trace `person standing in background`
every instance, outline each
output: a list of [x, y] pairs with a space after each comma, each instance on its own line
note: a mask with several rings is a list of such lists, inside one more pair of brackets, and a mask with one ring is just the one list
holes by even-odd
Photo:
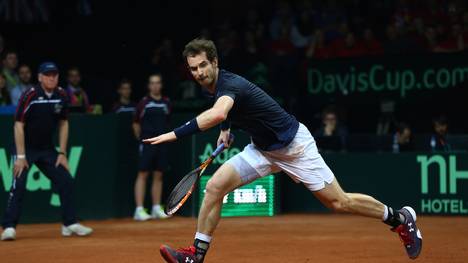
[[5, 43], [5, 41], [2, 35], [0, 35], [0, 53], [1, 55], [4, 49]]
[[[145, 221], [151, 218], [158, 218], [163, 219], [168, 217], [161, 206], [162, 181], [163, 175], [168, 166], [167, 153], [167, 145], [149, 145], [140, 143], [139, 170], [134, 187], [136, 208], [134, 215], [135, 221]], [[169, 119], [171, 111], [170, 102], [168, 98], [162, 96], [162, 78], [160, 74], [152, 74], [148, 80], [148, 95], [143, 98], [137, 106], [133, 126], [134, 134], [139, 141], [145, 138], [162, 134], [169, 130]], [[153, 208], [150, 216], [144, 209], [144, 202], [146, 186], [146, 182], [150, 173], [153, 175], [153, 181], [151, 189]]]
[[8, 51], [4, 53], [2, 62], [3, 66], [3, 68], [2, 72], [4, 75], [6, 79], [6, 85], [8, 89], [8, 91], [10, 91], [19, 84], [19, 78], [16, 69], [18, 65], [18, 62], [17, 53], [13, 51]]
[[[74, 201], [74, 187], [73, 179], [69, 171], [69, 164], [66, 156], [69, 127], [68, 120], [67, 97], [65, 91], [58, 86], [59, 72], [58, 67], [53, 62], [44, 62], [39, 67], [38, 73], [39, 85], [28, 90], [23, 93], [16, 111], [14, 128], [15, 150], [13, 154], [14, 161], [14, 177], [2, 222], [3, 232], [1, 236], [1, 241], [16, 240], [16, 228], [19, 222], [24, 194], [25, 195], [29, 169], [34, 163], [52, 182], [60, 197], [62, 212], [62, 236], [86, 236], [91, 234], [93, 230], [78, 223]], [[54, 132], [58, 129], [59, 152], [55, 147], [53, 142]]]
[[433, 119], [433, 134], [430, 138], [430, 148], [432, 152], [448, 152], [452, 149], [450, 145], [447, 141], [448, 125], [448, 121], [446, 117], [442, 115]]
[[31, 82], [31, 78], [32, 76], [30, 67], [27, 65], [21, 65], [18, 69], [19, 80], [19, 84], [10, 91], [10, 93], [11, 101], [13, 105], [17, 105], [20, 97], [22, 93], [28, 89], [33, 87], [33, 85]]
[[407, 124], [402, 122], [398, 124], [397, 130], [393, 136], [392, 152], [395, 153], [405, 152], [409, 152], [414, 150], [414, 146], [412, 138], [412, 132], [410, 126]]
[[6, 79], [2, 72], [1, 74], [0, 72], [0, 106], [6, 106], [11, 104], [10, 101], [10, 97], [6, 84]]
[[331, 151], [341, 151], [346, 149], [346, 147], [348, 132], [345, 126], [344, 126], [339, 122], [338, 115], [334, 108], [330, 106], [325, 109], [322, 114], [322, 126], [316, 131], [314, 135], [320, 143], [320, 150]]
[[91, 112], [92, 110], [87, 93], [81, 86], [81, 75], [80, 71], [77, 67], [73, 67], [68, 70], [67, 75], [67, 84], [66, 91], [68, 95], [69, 99], [69, 106], [72, 110], [84, 113]]
[[132, 88], [132, 83], [130, 80], [126, 79], [122, 79], [119, 83], [118, 87], [117, 92], [119, 96], [118, 101], [115, 102], [112, 108], [112, 112], [117, 113], [121, 113], [128, 112], [133, 113], [135, 110], [136, 104], [131, 100]]

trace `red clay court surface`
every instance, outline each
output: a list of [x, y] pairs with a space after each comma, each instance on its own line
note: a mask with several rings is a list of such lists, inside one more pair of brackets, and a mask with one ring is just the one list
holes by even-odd
[[[423, 234], [423, 251], [417, 261], [412, 261], [408, 259], [396, 234], [390, 232], [386, 226], [375, 220], [353, 216], [328, 214], [326, 215], [285, 215], [269, 218], [224, 218], [220, 224], [206, 262], [266, 262], [270, 263], [289, 262], [322, 262], [327, 263], [344, 262], [446, 262], [455, 263], [468, 262], [468, 218], [458, 217], [419, 217], [418, 222]], [[135, 222], [129, 219], [120, 220], [90, 221], [84, 222], [95, 229], [93, 236], [82, 238], [64, 238], [60, 236], [60, 226], [56, 224], [19, 225], [17, 242], [0, 242], [0, 262], [11, 263], [19, 262], [50, 263], [60, 262], [99, 263], [103, 262], [124, 263], [163, 262], [158, 250], [160, 244], [164, 243], [176, 246], [185, 246], [192, 242], [196, 221], [192, 218], [178, 217], [163, 221]]]

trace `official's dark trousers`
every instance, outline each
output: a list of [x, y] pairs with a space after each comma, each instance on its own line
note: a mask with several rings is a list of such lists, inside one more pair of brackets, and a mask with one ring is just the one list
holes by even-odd
[[[35, 164], [39, 169], [43, 173], [52, 181], [53, 188], [59, 193], [62, 211], [62, 220], [64, 225], [67, 226], [77, 222], [76, 211], [73, 198], [74, 196], [74, 190], [73, 179], [71, 175], [64, 167], [60, 165], [56, 168], [55, 164], [58, 156], [58, 153], [53, 149], [46, 150], [26, 149], [26, 156], [29, 166]], [[22, 207], [23, 198], [26, 191], [26, 187], [28, 170], [21, 172], [20, 177], [15, 177], [9, 193], [8, 201], [2, 223], [3, 228], [12, 227], [16, 227], [20, 218]]]

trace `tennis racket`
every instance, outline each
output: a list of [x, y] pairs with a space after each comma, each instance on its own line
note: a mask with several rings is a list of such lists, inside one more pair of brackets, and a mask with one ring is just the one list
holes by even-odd
[[[221, 143], [216, 149], [207, 160], [204, 161], [200, 166], [189, 173], [183, 177], [181, 181], [177, 184], [169, 196], [166, 203], [165, 212], [168, 215], [172, 215], [178, 211], [188, 199], [191, 195], [199, 179], [208, 166], [225, 148], [225, 143]], [[233, 141], [233, 137], [231, 134], [230, 140]]]

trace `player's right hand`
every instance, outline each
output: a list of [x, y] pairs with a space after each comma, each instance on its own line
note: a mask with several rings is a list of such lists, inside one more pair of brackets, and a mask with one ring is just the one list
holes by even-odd
[[233, 141], [230, 135], [230, 130], [221, 130], [217, 143], [217, 147], [218, 146], [224, 142], [225, 148], [229, 148]]
[[23, 171], [29, 168], [29, 165], [26, 159], [16, 159], [16, 160], [14, 164], [14, 175], [15, 177], [19, 177]]

